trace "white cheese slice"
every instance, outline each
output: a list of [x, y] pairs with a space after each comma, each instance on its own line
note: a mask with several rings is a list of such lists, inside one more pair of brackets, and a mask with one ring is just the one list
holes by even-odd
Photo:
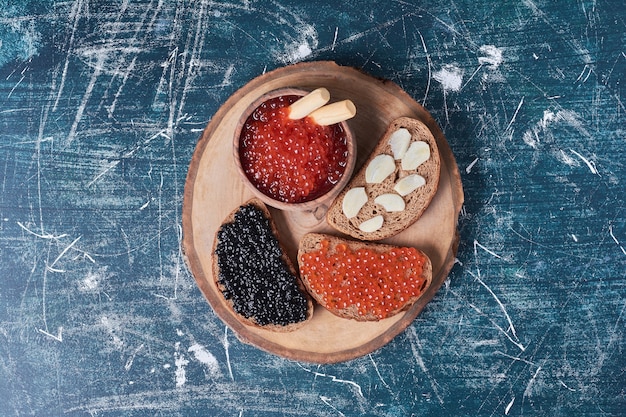
[[348, 218], [352, 218], [356, 216], [360, 210], [366, 203], [368, 201], [368, 197], [364, 187], [355, 187], [346, 192], [343, 199], [342, 204], [342, 208], [344, 215]]
[[371, 160], [366, 169], [365, 174], [365, 179], [367, 183], [380, 183], [395, 171], [396, 167], [394, 159], [392, 156], [385, 154], [380, 154]]
[[388, 141], [392, 151], [394, 159], [398, 160], [402, 159], [404, 155], [408, 148], [411, 141], [411, 135], [409, 131], [405, 128], [401, 128], [392, 133]]
[[430, 148], [427, 142], [421, 141], [416, 141], [411, 143], [407, 150], [402, 159], [401, 164], [403, 170], [408, 171], [414, 170], [420, 165], [426, 161], [430, 158]]
[[395, 191], [402, 196], [406, 196], [418, 188], [425, 185], [426, 181], [423, 177], [417, 174], [411, 174], [399, 180], [394, 187]]
[[361, 223], [359, 226], [360, 230], [366, 233], [370, 233], [374, 232], [378, 230], [382, 227], [384, 220], [382, 215], [378, 215]]
[[382, 194], [375, 198], [374, 202], [380, 205], [388, 212], [402, 212], [405, 208], [405, 202], [403, 198], [399, 194], [391, 193], [385, 193], [387, 194]]

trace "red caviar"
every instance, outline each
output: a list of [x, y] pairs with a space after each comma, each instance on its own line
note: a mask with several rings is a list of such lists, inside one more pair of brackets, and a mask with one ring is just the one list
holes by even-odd
[[243, 170], [252, 184], [263, 193], [276, 200], [289, 203], [298, 203], [310, 201], [325, 194], [340, 180], [346, 169], [348, 158], [347, 135], [340, 124], [321, 126], [308, 117], [292, 121], [288, 116], [289, 111], [288, 106], [301, 97], [294, 95], [287, 95], [267, 100], [258, 107], [247, 119], [240, 135], [240, 159]]
[[406, 247], [396, 248], [383, 252], [365, 247], [353, 250], [341, 243], [331, 250], [329, 240], [323, 240], [319, 250], [306, 253], [301, 256], [300, 263], [301, 274], [306, 277], [312, 290], [321, 297], [317, 300], [328, 309], [344, 309], [356, 306], [356, 313], [361, 316], [372, 315], [379, 319], [383, 319], [398, 311], [412, 297], [416, 297], [423, 293], [427, 282], [423, 275], [423, 267], [426, 261], [423, 255], [417, 249]]

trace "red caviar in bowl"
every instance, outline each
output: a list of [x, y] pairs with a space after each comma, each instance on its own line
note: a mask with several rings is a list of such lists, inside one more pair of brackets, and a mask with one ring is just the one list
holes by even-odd
[[276, 200], [288, 203], [300, 203], [313, 200], [327, 193], [344, 175], [348, 161], [348, 141], [346, 133], [340, 124], [320, 126], [308, 117], [297, 120], [290, 119], [288, 106], [301, 97], [296, 95], [283, 95], [266, 101], [257, 107], [244, 123], [239, 139], [239, 155], [242, 168], [249, 181], [262, 193]]
[[331, 251], [329, 241], [323, 240], [319, 250], [302, 254], [299, 265], [302, 275], [306, 277], [310, 286], [320, 297], [320, 304], [331, 310], [340, 310], [356, 306], [356, 312], [359, 316], [373, 315], [378, 319], [385, 319], [403, 307], [410, 298], [419, 296], [424, 292], [427, 282], [422, 273], [426, 259], [417, 249], [408, 247], [398, 247], [382, 253], [366, 247], [353, 250], [340, 243]]

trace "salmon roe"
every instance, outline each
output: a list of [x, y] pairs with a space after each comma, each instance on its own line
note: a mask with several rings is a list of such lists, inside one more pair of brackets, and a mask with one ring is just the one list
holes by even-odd
[[332, 189], [344, 174], [348, 161], [348, 152], [347, 135], [340, 124], [321, 126], [308, 117], [292, 121], [288, 116], [289, 111], [288, 106], [301, 97], [294, 95], [286, 95], [267, 100], [254, 110], [245, 122], [240, 135], [240, 162], [247, 177], [256, 188], [266, 195], [276, 200], [288, 203], [299, 203], [314, 200]]
[[418, 296], [424, 292], [427, 282], [423, 275], [424, 257], [417, 249], [406, 247], [396, 248], [383, 252], [379, 252], [370, 248], [360, 248], [353, 251], [341, 242], [332, 251], [328, 240], [323, 240], [319, 250], [302, 254], [300, 261], [300, 270], [312, 289], [318, 296], [318, 301], [325, 307], [332, 310], [339, 310], [355, 307], [357, 315], [368, 316], [374, 315], [377, 319], [384, 319], [398, 311], [412, 297]]

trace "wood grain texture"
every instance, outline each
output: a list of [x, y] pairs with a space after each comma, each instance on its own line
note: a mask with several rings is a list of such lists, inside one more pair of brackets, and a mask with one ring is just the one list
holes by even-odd
[[[386, 344], [409, 325], [443, 284], [454, 261], [458, 244], [457, 222], [463, 201], [463, 191], [457, 166], [445, 138], [428, 112], [393, 83], [377, 80], [353, 68], [320, 61], [282, 67], [252, 80], [230, 97], [216, 114], [205, 130], [192, 159], [186, 184], [183, 211], [183, 244], [189, 265], [199, 286], [217, 314], [234, 330], [241, 339], [272, 353], [306, 362], [331, 363], [353, 359], [368, 354]], [[242, 180], [237, 169], [232, 140], [243, 112], [254, 102], [268, 92], [287, 87], [314, 89], [320, 87], [326, 87], [334, 98], [352, 100], [357, 107], [357, 116], [348, 122], [355, 135], [361, 161], [369, 156], [363, 149], [373, 149], [393, 119], [405, 116], [420, 119], [429, 127], [439, 146], [443, 163], [439, 189], [431, 204], [420, 220], [403, 232], [387, 240], [391, 242], [404, 242], [402, 246], [414, 246], [427, 253], [433, 264], [433, 281], [426, 293], [406, 312], [379, 322], [359, 322], [338, 318], [317, 305], [312, 321], [294, 332], [279, 333], [241, 324], [226, 305], [214, 282], [212, 262], [214, 248], [210, 243], [228, 213], [254, 196], [253, 191]], [[325, 205], [311, 210], [273, 212], [281, 242], [286, 243], [288, 253], [295, 265], [299, 241], [306, 232], [336, 233], [325, 221]], [[219, 209], [214, 203], [219, 200]]]

